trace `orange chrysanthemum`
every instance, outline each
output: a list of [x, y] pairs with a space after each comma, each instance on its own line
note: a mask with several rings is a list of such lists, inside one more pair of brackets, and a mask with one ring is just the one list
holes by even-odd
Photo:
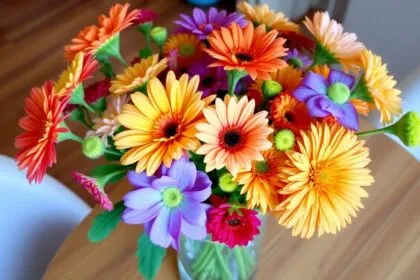
[[20, 169], [27, 168], [27, 177], [30, 182], [34, 181], [40, 183], [46, 173], [47, 168], [52, 166], [56, 161], [56, 154], [55, 145], [58, 140], [58, 134], [62, 132], [66, 132], [67, 128], [59, 127], [63, 119], [62, 113], [67, 103], [69, 97], [60, 98], [55, 92], [52, 81], [48, 81], [40, 88], [31, 88], [30, 96], [25, 99], [25, 111], [27, 115], [19, 120], [19, 125], [25, 131], [15, 138], [15, 146], [20, 150], [16, 156], [17, 163]]
[[288, 19], [282, 12], [275, 12], [269, 8], [267, 4], [261, 5], [252, 6], [245, 1], [241, 1], [237, 6], [238, 11], [245, 15], [247, 19], [257, 25], [264, 24], [268, 29], [272, 29], [276, 30], [280, 32], [299, 32], [299, 26], [293, 22]]
[[92, 76], [93, 72], [97, 69], [98, 63], [91, 55], [80, 52], [78, 53], [65, 71], [63, 71], [58, 80], [55, 84], [55, 91], [58, 96], [62, 96], [67, 94], [71, 94], [74, 89], [80, 84]]
[[128, 10], [130, 5], [127, 2], [125, 5], [117, 4], [111, 7], [109, 12], [109, 16], [104, 15], [100, 15], [98, 19], [99, 21], [99, 26], [93, 25], [85, 27], [75, 38], [71, 40], [71, 43], [65, 46], [65, 56], [68, 61], [73, 60], [77, 53], [82, 52], [92, 54], [96, 53], [97, 49], [115, 35], [130, 26], [137, 17], [140, 11], [141, 10], [135, 9], [130, 12]]
[[137, 90], [152, 78], [158, 76], [162, 71], [166, 69], [167, 65], [167, 59], [165, 58], [159, 61], [159, 54], [154, 55], [150, 56], [131, 66], [129, 66], [125, 69], [123, 74], [119, 74], [112, 82], [110, 90], [113, 94], [120, 95], [132, 92]]
[[[368, 116], [371, 109], [370, 103], [367, 102], [362, 100], [356, 99], [351, 99], [350, 101], [358, 113], [359, 114], [364, 116]], [[312, 71], [321, 75], [327, 79], [328, 79], [330, 68], [326, 65], [318, 65], [314, 67], [313, 66]], [[330, 120], [336, 120], [333, 116]]]
[[282, 176], [286, 184], [279, 192], [287, 197], [274, 209], [280, 224], [293, 229], [292, 233], [294, 236], [299, 235], [303, 238], [311, 238], [316, 230], [319, 236], [328, 233], [335, 234], [351, 222], [351, 216], [356, 217], [356, 212], [363, 207], [360, 199], [369, 196], [363, 187], [370, 186], [374, 181], [367, 166], [370, 161], [368, 148], [364, 146], [364, 141], [360, 141], [355, 134], [339, 125], [331, 125], [323, 123], [315, 123], [309, 131], [301, 132], [301, 138], [297, 139], [298, 151], [293, 151], [286, 153], [289, 159], [286, 163], [287, 167], [283, 168]]
[[249, 23], [243, 30], [237, 23], [232, 23], [228, 28], [222, 27], [221, 30], [215, 30], [208, 38], [210, 44], [210, 48], [204, 50], [217, 60], [208, 66], [213, 67], [222, 66], [226, 70], [231, 70], [235, 69], [241, 71], [246, 71], [249, 76], [254, 80], [258, 78], [263, 79], [270, 79], [269, 73], [274, 72], [279, 69], [284, 67], [288, 64], [280, 58], [286, 55], [287, 49], [284, 47], [285, 39], [281, 38], [277, 38], [278, 32], [274, 30], [267, 33], [263, 24], [255, 29], [253, 25]]
[[305, 103], [301, 102], [296, 99], [289, 93], [285, 93], [275, 97], [270, 104], [269, 117], [272, 121], [273, 125], [276, 129], [290, 129], [295, 135], [299, 135], [299, 131], [308, 129], [312, 120], [311, 116], [310, 116]]
[[152, 175], [162, 163], [169, 168], [172, 161], [180, 158], [185, 150], [196, 150], [200, 144], [199, 140], [195, 137], [196, 131], [196, 124], [203, 121], [202, 109], [212, 100], [211, 96], [205, 99], [201, 99], [201, 92], [197, 92], [199, 77], [195, 76], [189, 80], [188, 75], [183, 75], [177, 81], [175, 75], [172, 71], [167, 74], [166, 89], [156, 76], [147, 83], [147, 96], [141, 93], [130, 94], [134, 104], [128, 104], [124, 105], [121, 113], [117, 118], [120, 124], [128, 129], [115, 136], [115, 144], [118, 149], [129, 149], [120, 160], [123, 165], [129, 165], [137, 162], [136, 172], [146, 171], [148, 176]]
[[[287, 66], [283, 68], [276, 71], [277, 72], [270, 73], [270, 80], [273, 80], [279, 83], [282, 87], [284, 92], [288, 92], [290, 93], [294, 91], [300, 83], [302, 76], [302, 71], [298, 69], [294, 68], [290, 66]], [[262, 90], [262, 86], [265, 80], [261, 79], [257, 79], [251, 84], [250, 88], [260, 92], [261, 96], [263, 96]]]
[[382, 63], [381, 57], [372, 53], [369, 49], [362, 52], [360, 59], [360, 63], [363, 70], [364, 70], [363, 79], [372, 98], [376, 107], [379, 111], [381, 116], [381, 122], [386, 124], [392, 122], [394, 116], [400, 115], [402, 111], [402, 103], [400, 95], [401, 91], [395, 88], [396, 82], [392, 76], [388, 74], [387, 65]]
[[233, 180], [242, 185], [241, 194], [246, 194], [246, 197], [248, 208], [253, 209], [258, 206], [264, 214], [265, 213], [273, 209], [282, 200], [282, 196], [277, 192], [285, 185], [281, 178], [281, 172], [288, 157], [284, 153], [272, 148], [272, 149], [262, 152], [264, 160], [260, 161], [253, 161], [251, 170], [240, 170]]
[[361, 52], [363, 51], [365, 47], [362, 43], [357, 41], [357, 36], [353, 33], [344, 32], [341, 24], [330, 18], [328, 12], [316, 12], [311, 20], [306, 16], [304, 23], [308, 30], [310, 31], [320, 44], [328, 50], [345, 68], [353, 69], [357, 68], [357, 62]]
[[248, 101], [248, 97], [244, 96], [238, 101], [236, 97], [231, 97], [227, 95], [224, 101], [216, 98], [215, 108], [204, 108], [203, 113], [208, 123], [201, 123], [197, 125], [198, 132], [195, 136], [205, 143], [196, 152], [205, 156], [206, 170], [208, 172], [214, 169], [220, 169], [224, 167], [234, 176], [240, 169], [251, 170], [251, 161], [258, 160], [264, 160], [261, 152], [270, 148], [272, 144], [268, 139], [268, 135], [272, 133], [273, 129], [268, 126], [267, 111], [261, 111], [254, 115], [255, 105], [254, 100]]

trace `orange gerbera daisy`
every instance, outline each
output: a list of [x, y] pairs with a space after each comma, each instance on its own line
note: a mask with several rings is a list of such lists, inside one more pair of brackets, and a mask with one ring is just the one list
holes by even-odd
[[331, 125], [323, 123], [315, 123], [309, 131], [301, 132], [301, 139], [297, 138], [298, 151], [293, 151], [286, 153], [289, 159], [286, 163], [287, 167], [283, 168], [283, 179], [286, 184], [279, 192], [287, 197], [274, 209], [280, 224], [292, 229], [293, 236], [299, 235], [303, 238], [310, 238], [318, 230], [318, 237], [326, 233], [331, 233], [335, 234], [351, 222], [351, 216], [356, 217], [356, 212], [363, 207], [360, 199], [369, 196], [363, 187], [370, 186], [374, 181], [367, 166], [370, 161], [368, 148], [364, 146], [364, 141], [358, 140], [355, 134], [339, 125]]
[[357, 62], [361, 52], [363, 51], [365, 47], [362, 43], [357, 41], [357, 36], [353, 33], [344, 32], [341, 24], [330, 18], [328, 12], [315, 12], [312, 22], [307, 16], [305, 19], [304, 24], [317, 40], [321, 46], [327, 50], [334, 58], [346, 68], [354, 69], [357, 68]]
[[113, 94], [119, 95], [132, 92], [138, 90], [147, 83], [150, 79], [159, 75], [162, 71], [166, 69], [167, 65], [167, 59], [165, 58], [159, 61], [159, 54], [154, 55], [150, 56], [131, 66], [129, 66], [125, 69], [123, 74], [119, 74], [112, 82], [110, 90]]
[[275, 97], [272, 101], [270, 105], [269, 117], [272, 121], [273, 125], [276, 129], [289, 129], [297, 136], [301, 130], [305, 130], [308, 129], [312, 120], [311, 116], [310, 116], [305, 103], [301, 102], [296, 99], [289, 93], [285, 93]]
[[257, 25], [264, 24], [268, 30], [274, 29], [280, 32], [299, 32], [299, 26], [293, 22], [292, 22], [281, 12], [277, 12], [277, 13], [270, 9], [268, 5], [260, 5], [252, 6], [245, 1], [241, 1], [237, 6], [238, 11], [244, 14], [247, 19]]
[[367, 87], [368, 91], [371, 96], [376, 107], [379, 111], [381, 115], [381, 122], [385, 123], [391, 123], [394, 116], [400, 115], [402, 111], [402, 104], [400, 95], [401, 91], [395, 88], [396, 82], [392, 76], [388, 74], [387, 65], [382, 63], [381, 57], [372, 53], [369, 49], [362, 52], [360, 59], [361, 66], [364, 71], [363, 80]]
[[47, 168], [52, 166], [56, 161], [56, 157], [55, 144], [57, 143], [59, 133], [66, 132], [66, 128], [60, 127], [60, 124], [63, 120], [62, 112], [67, 104], [69, 97], [60, 98], [55, 92], [52, 81], [48, 81], [40, 88], [31, 88], [30, 96], [25, 99], [25, 111], [27, 115], [19, 120], [19, 125], [25, 131], [15, 138], [15, 145], [19, 150], [16, 156], [17, 163], [20, 169], [27, 168], [27, 177], [30, 182], [34, 181], [40, 183], [46, 173]]
[[[351, 99], [350, 101], [358, 113], [359, 114], [367, 117], [371, 109], [370, 108], [370, 104], [367, 102], [362, 100], [356, 99]], [[329, 75], [330, 68], [326, 65], [318, 65], [314, 67], [313, 66], [312, 71], [321, 75], [327, 79]], [[326, 118], [333, 120], [337, 120], [333, 117], [329, 118], [329, 117]]]
[[243, 185], [241, 190], [241, 194], [246, 194], [246, 197], [248, 208], [253, 209], [258, 206], [264, 214], [268, 211], [273, 209], [281, 201], [282, 196], [277, 193], [285, 184], [281, 179], [281, 172], [285, 164], [287, 157], [284, 153], [272, 148], [262, 152], [264, 160], [260, 161], [253, 161], [251, 170], [240, 170], [233, 180]]
[[195, 76], [189, 80], [188, 75], [183, 75], [177, 81], [175, 75], [172, 71], [167, 74], [166, 89], [156, 76], [147, 83], [147, 96], [141, 93], [134, 93], [130, 95], [134, 104], [127, 104], [123, 106], [121, 114], [117, 118], [120, 124], [128, 129], [115, 136], [115, 144], [118, 149], [129, 149], [120, 160], [123, 165], [129, 165], [137, 162], [136, 172], [146, 171], [148, 176], [152, 175], [162, 163], [169, 168], [174, 159], [179, 159], [182, 155], [184, 150], [196, 150], [200, 144], [199, 140], [195, 137], [197, 123], [203, 121], [202, 111], [205, 105], [212, 101], [212, 97], [201, 100], [201, 92], [197, 92], [199, 77]]
[[126, 28], [133, 24], [133, 22], [138, 16], [141, 10], [135, 9], [130, 12], [128, 10], [130, 5], [127, 3], [123, 5], [119, 4], [112, 6], [109, 12], [109, 16], [104, 15], [100, 15], [98, 19], [99, 21], [99, 26], [93, 25], [85, 27], [74, 39], [72, 39], [70, 44], [65, 46], [65, 55], [66, 59], [72, 61], [77, 53], [82, 52], [93, 54], [110, 39]]
[[61, 73], [58, 80], [55, 84], [55, 91], [58, 96], [62, 96], [67, 94], [71, 94], [74, 89], [80, 84], [92, 76], [93, 72], [97, 69], [98, 63], [91, 55], [80, 52], [75, 57], [69, 65], [67, 69]]
[[220, 169], [226, 166], [227, 170], [234, 176], [241, 169], [250, 170], [252, 160], [264, 160], [261, 152], [270, 148], [272, 144], [268, 139], [268, 135], [272, 133], [273, 129], [268, 126], [267, 111], [261, 111], [254, 115], [255, 105], [254, 100], [248, 101], [248, 97], [244, 96], [238, 101], [236, 97], [231, 97], [227, 95], [224, 100], [216, 99], [215, 108], [204, 108], [203, 113], [208, 123], [201, 123], [197, 125], [198, 132], [195, 136], [205, 143], [196, 152], [205, 156], [206, 170], [208, 172], [214, 169]]
[[277, 38], [278, 32], [274, 30], [267, 33], [264, 25], [261, 25], [254, 30], [254, 25], [248, 24], [243, 30], [237, 23], [232, 23], [228, 28], [222, 27], [221, 30], [215, 30], [208, 38], [210, 44], [210, 48], [204, 50], [217, 60], [208, 66], [213, 67], [222, 66], [226, 70], [231, 70], [235, 69], [241, 71], [246, 71], [251, 78], [270, 79], [269, 73], [274, 72], [279, 69], [284, 67], [288, 64], [280, 58], [286, 55], [287, 48], [284, 48], [285, 39], [281, 38]]
[[[282, 87], [284, 92], [289, 92], [289, 93], [293, 92], [300, 83], [302, 76], [302, 71], [298, 69], [294, 68], [290, 66], [287, 66], [274, 72], [270, 74], [270, 80], [273, 80], [279, 83]], [[265, 80], [261, 79], [257, 79], [251, 84], [250, 88], [260, 92], [261, 96], [263, 96], [262, 89], [263, 84]]]

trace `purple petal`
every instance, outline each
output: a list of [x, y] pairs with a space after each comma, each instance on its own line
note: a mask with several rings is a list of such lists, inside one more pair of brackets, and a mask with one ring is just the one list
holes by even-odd
[[168, 227], [171, 210], [167, 207], [163, 207], [159, 215], [156, 217], [150, 230], [150, 235], [149, 235], [152, 242], [153, 243], [164, 248], [168, 248], [171, 243], [172, 238], [168, 230]]
[[196, 24], [205, 24], [207, 23], [207, 19], [206, 15], [202, 9], [198, 8], [194, 8], [193, 13], [193, 17]]
[[163, 203], [159, 203], [147, 209], [143, 210], [139, 210], [127, 208], [124, 212], [122, 216], [122, 219], [125, 223], [130, 224], [142, 224], [147, 223], [157, 217], [163, 207]]
[[212, 7], [211, 7], [208, 12], [208, 23], [211, 23], [215, 21], [218, 13], [218, 10], [216, 8]]
[[203, 172], [199, 171], [197, 171], [197, 178], [195, 182], [194, 186], [191, 190], [183, 192], [184, 196], [185, 196], [192, 200], [194, 200], [198, 202], [202, 202], [209, 198], [211, 194], [211, 187], [212, 183], [207, 174]]
[[301, 84], [305, 85], [306, 87], [310, 88], [319, 93], [323, 94], [327, 94], [327, 90], [328, 86], [327, 81], [323, 76], [313, 72], [308, 72], [306, 76], [303, 79]]
[[202, 240], [206, 238], [207, 234], [206, 226], [204, 225], [199, 226], [190, 224], [186, 221], [183, 219], [182, 218], [181, 231], [186, 237], [187, 237], [193, 240]]
[[153, 224], [154, 222], [154, 220], [151, 220], [147, 222], [144, 225], [144, 230], [148, 236], [150, 236], [150, 232]]
[[359, 121], [357, 112], [353, 106], [352, 104], [348, 103], [343, 105], [342, 106], [343, 110], [344, 108], [344, 116], [336, 119], [340, 122], [339, 123], [346, 127], [355, 131], [359, 130]]
[[195, 29], [195, 26], [191, 26], [190, 24], [185, 21], [179, 20], [177, 20], [173, 22], [183, 28], [181, 31], [187, 30], [191, 30]]
[[162, 196], [160, 192], [155, 190], [156, 189], [148, 188], [143, 188], [128, 192], [124, 197], [124, 205], [129, 208], [140, 210], [146, 210], [152, 207], [156, 204], [160, 202], [162, 200]]
[[196, 25], [192, 18], [184, 14], [180, 14], [180, 16], [184, 21], [186, 25], [187, 23], [190, 27], [190, 29], [192, 29], [196, 28]]
[[318, 95], [312, 97], [307, 100], [306, 104], [309, 112], [312, 117], [325, 117], [329, 115], [331, 114], [329, 112], [322, 109], [320, 105], [320, 101], [324, 99], [328, 99], [328, 97], [322, 95]]
[[134, 171], [129, 171], [127, 174], [127, 178], [131, 185], [132, 185], [136, 188], [150, 188], [151, 186], [151, 182], [157, 177], [153, 176], [147, 176], [146, 172], [137, 173]]
[[182, 190], [188, 190], [194, 186], [194, 182], [196, 181], [197, 171], [195, 166], [194, 163], [187, 161], [183, 160], [180, 160], [173, 162], [172, 165], [169, 170], [168, 175], [172, 178], [178, 182], [178, 187]]
[[160, 192], [163, 192], [164, 189], [168, 187], [177, 187], [179, 183], [177, 181], [170, 177], [166, 176], [162, 176], [162, 177], [157, 179], [152, 182], [152, 188]]
[[181, 220], [182, 216], [179, 208], [173, 208], [175, 209], [171, 209], [171, 210], [168, 227], [169, 232], [172, 237], [174, 242], [172, 243], [175, 250], [178, 250], [179, 246], [179, 240], [181, 228]]
[[329, 85], [331, 85], [335, 83], [341, 83], [345, 84], [350, 90], [353, 87], [355, 79], [352, 75], [349, 75], [345, 73], [335, 69], [331, 69], [329, 73], [328, 80]]
[[314, 96], [323, 95], [305, 86], [300, 86], [293, 92], [293, 96], [300, 101], [305, 102], [310, 98]]
[[340, 105], [335, 103], [331, 100], [328, 98], [321, 98], [323, 99], [319, 99], [319, 104], [321, 109], [328, 112], [335, 117], [340, 117], [344, 116], [344, 109]]
[[206, 221], [206, 212], [208, 208], [207, 204], [203, 204], [187, 198], [184, 198], [184, 200], [181, 205], [181, 210], [183, 219], [184, 219], [189, 223], [193, 225], [205, 225]]

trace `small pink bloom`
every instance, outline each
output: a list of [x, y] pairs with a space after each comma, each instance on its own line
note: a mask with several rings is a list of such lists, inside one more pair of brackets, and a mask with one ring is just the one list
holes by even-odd
[[99, 184], [95, 178], [89, 177], [79, 172], [74, 172], [73, 171], [72, 176], [75, 182], [79, 184], [83, 187], [90, 193], [94, 200], [98, 203], [106, 210], [111, 211], [113, 208], [113, 204], [106, 193], [104, 191], [104, 187]]

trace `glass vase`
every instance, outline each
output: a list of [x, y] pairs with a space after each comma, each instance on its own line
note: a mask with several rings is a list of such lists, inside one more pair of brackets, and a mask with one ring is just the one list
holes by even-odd
[[232, 249], [225, 245], [217, 242], [213, 242], [209, 236], [204, 240], [198, 241], [182, 236], [180, 242], [180, 247], [178, 253], [178, 267], [181, 280], [247, 280], [253, 279], [256, 273], [261, 245], [265, 226], [265, 219], [263, 215], [258, 215], [261, 220], [260, 233], [254, 240], [249, 242], [247, 246], [236, 246]]

